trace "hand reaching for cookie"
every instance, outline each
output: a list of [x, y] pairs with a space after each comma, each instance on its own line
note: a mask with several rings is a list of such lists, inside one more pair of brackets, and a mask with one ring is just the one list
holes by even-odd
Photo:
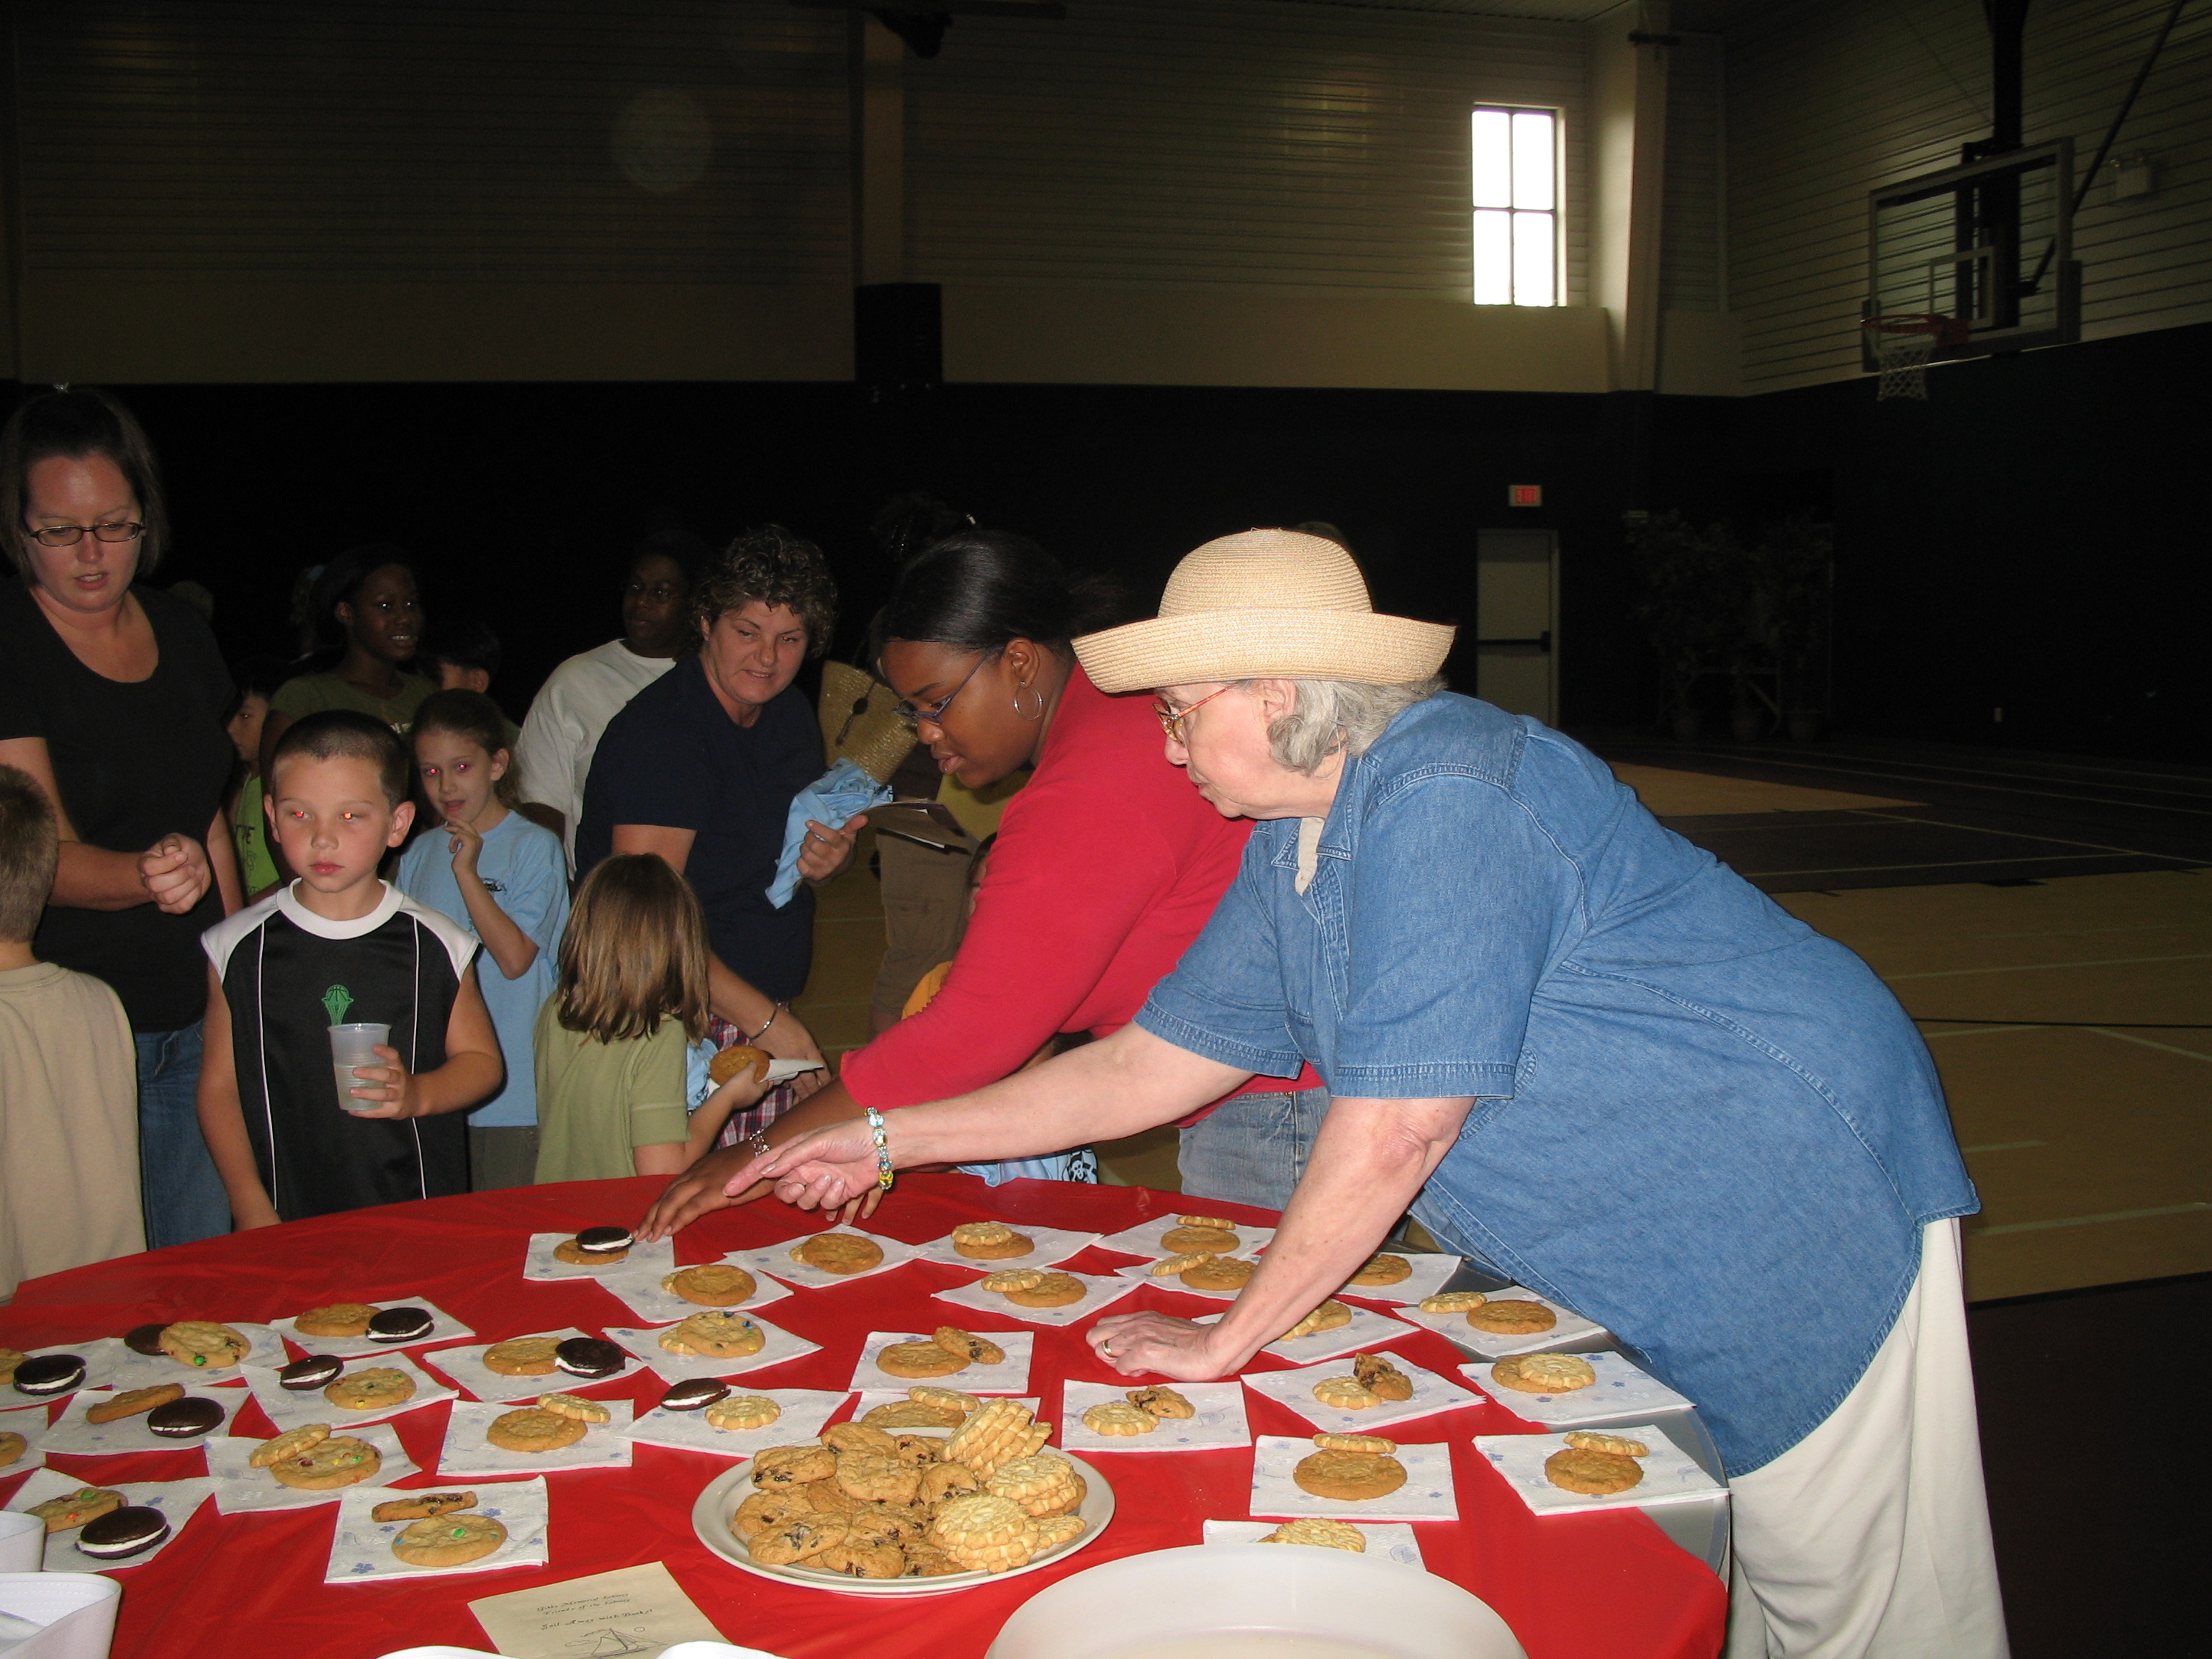
[[1085, 1337], [1097, 1354], [1122, 1375], [1158, 1374], [1179, 1381], [1211, 1381], [1231, 1373], [1237, 1366], [1217, 1356], [1217, 1328], [1148, 1311], [1101, 1318]]
[[801, 1209], [829, 1208], [857, 1203], [878, 1185], [873, 1136], [865, 1120], [853, 1119], [829, 1125], [775, 1148], [768, 1156], [755, 1159], [732, 1176], [724, 1190], [735, 1196], [758, 1181], [772, 1181], [777, 1198]]

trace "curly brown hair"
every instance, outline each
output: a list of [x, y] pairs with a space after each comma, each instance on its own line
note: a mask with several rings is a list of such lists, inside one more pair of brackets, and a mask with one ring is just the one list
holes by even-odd
[[837, 588], [820, 548], [773, 523], [744, 532], [701, 573], [691, 594], [691, 611], [697, 626], [694, 647], [720, 617], [753, 602], [792, 610], [807, 631], [807, 655], [819, 658], [827, 648], [836, 621]]

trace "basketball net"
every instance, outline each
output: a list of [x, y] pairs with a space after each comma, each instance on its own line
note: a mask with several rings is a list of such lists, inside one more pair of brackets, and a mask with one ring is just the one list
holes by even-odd
[[1863, 319], [1863, 336], [1878, 375], [1877, 399], [1908, 398], [1927, 400], [1926, 370], [1938, 346], [1961, 343], [1966, 330], [1953, 319], [1937, 313], [1910, 313]]

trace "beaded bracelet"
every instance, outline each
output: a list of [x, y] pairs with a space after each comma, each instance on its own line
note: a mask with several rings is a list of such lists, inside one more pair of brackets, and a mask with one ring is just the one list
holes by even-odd
[[895, 1178], [888, 1147], [887, 1132], [884, 1118], [878, 1110], [872, 1108], [866, 1110], [866, 1117], [871, 1129], [876, 1152], [878, 1168], [877, 1184], [881, 1190], [887, 1191], [893, 1186]]

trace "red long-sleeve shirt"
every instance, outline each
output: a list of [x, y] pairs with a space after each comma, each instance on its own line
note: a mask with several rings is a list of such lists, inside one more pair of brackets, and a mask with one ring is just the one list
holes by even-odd
[[[1148, 696], [1106, 696], [1077, 667], [1070, 675], [1031, 781], [1007, 803], [967, 931], [944, 987], [925, 1008], [846, 1057], [840, 1076], [860, 1105], [885, 1109], [947, 1098], [1008, 1076], [1055, 1033], [1084, 1030], [1099, 1036], [1127, 1023], [1202, 928], [1237, 870], [1251, 824], [1221, 817], [1163, 754], [1162, 738]], [[1243, 1091], [1276, 1091], [1319, 1086], [1310, 1066], [1296, 1079], [1255, 1078]]]

